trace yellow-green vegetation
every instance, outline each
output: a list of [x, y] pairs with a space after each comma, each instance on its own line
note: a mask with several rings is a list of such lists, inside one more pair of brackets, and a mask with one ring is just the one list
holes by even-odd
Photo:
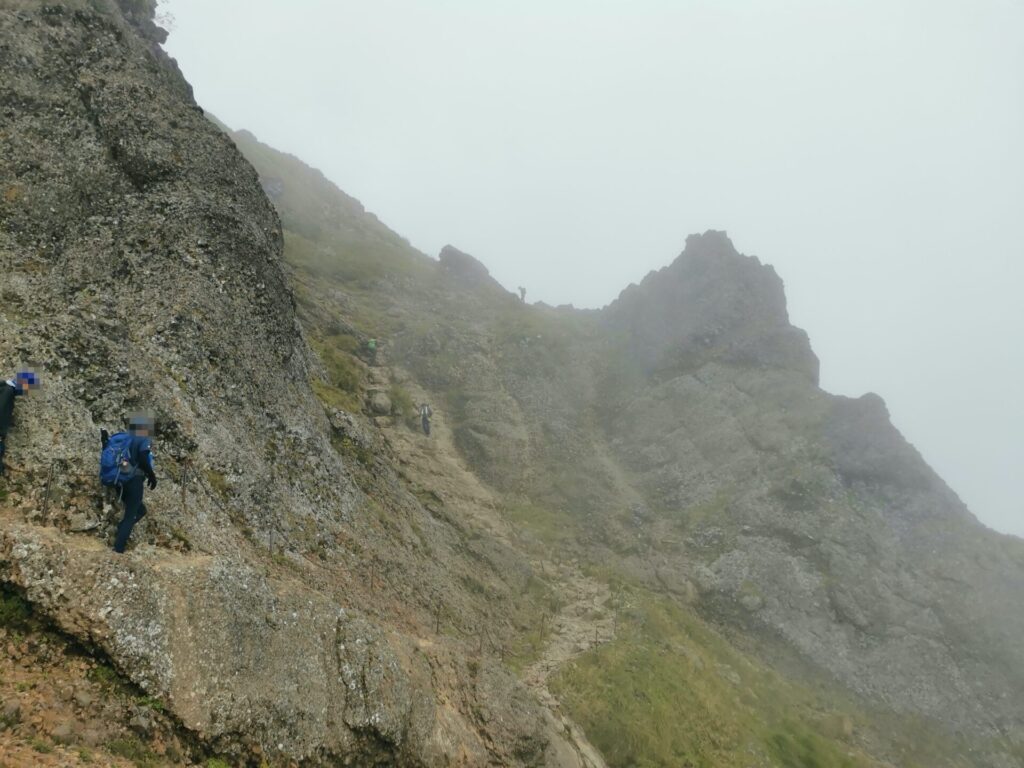
[[503, 648], [506, 663], [517, 672], [522, 670], [538, 658], [548, 639], [550, 628], [550, 619], [562, 608], [558, 596], [548, 583], [532, 574], [526, 581], [521, 599], [516, 601], [512, 618], [513, 622], [521, 631], [509, 639]]
[[322, 404], [330, 408], [335, 408], [352, 412], [359, 412], [358, 402], [353, 400], [348, 394], [322, 381], [316, 380], [312, 380], [311, 385], [314, 393]]
[[360, 369], [354, 355], [358, 348], [358, 340], [348, 334], [340, 333], [313, 340], [313, 346], [319, 355], [327, 373], [327, 380], [313, 380], [312, 385], [315, 393], [324, 405], [352, 412], [360, 412], [363, 384]]
[[37, 752], [43, 754], [48, 754], [53, 752], [53, 747], [50, 743], [39, 737], [32, 737], [29, 742], [31, 747]]
[[381, 278], [401, 276], [417, 276], [429, 268], [429, 260], [414, 250], [406, 241], [366, 214], [360, 204], [336, 188], [320, 173], [306, 166], [294, 157], [277, 151], [254, 140], [252, 136], [243, 132], [232, 135], [238, 146], [258, 169], [280, 215], [285, 232], [285, 254], [289, 263], [311, 274], [363, 286]]
[[96, 665], [90, 668], [87, 674], [88, 679], [101, 685], [107, 688], [116, 688], [121, 686], [122, 682], [120, 676], [112, 667], [105, 663], [97, 661]]
[[292, 266], [316, 277], [345, 283], [358, 288], [371, 287], [376, 280], [398, 277], [424, 279], [430, 275], [431, 266], [425, 257], [413, 258], [411, 249], [406, 243], [355, 237], [336, 230], [320, 241], [330, 245], [321, 245], [290, 229], [285, 229], [285, 258]]
[[549, 549], [555, 551], [563, 549], [565, 545], [575, 541], [576, 531], [576, 521], [568, 514], [527, 503], [507, 506], [503, 511], [503, 516], [521, 533], [525, 533], [543, 548], [545, 552]]
[[212, 489], [223, 499], [227, 499], [231, 493], [231, 489], [226, 477], [224, 474], [214, 469], [210, 468], [205, 471], [207, 481]]
[[789, 683], [732, 648], [722, 637], [696, 617], [667, 600], [619, 582], [615, 601], [620, 607], [616, 640], [581, 657], [552, 680], [551, 686], [613, 767], [658, 768], [672, 766], [743, 768], [753, 763], [796, 768], [865, 768], [874, 764], [845, 739], [843, 729], [833, 725], [837, 718], [853, 723], [852, 716], [834, 712], [811, 692]]
[[155, 752], [139, 739], [132, 735], [112, 740], [106, 744], [107, 750], [113, 755], [127, 759], [139, 768], [146, 768], [159, 765], [161, 761]]
[[141, 706], [151, 709], [156, 712], [163, 713], [166, 708], [162, 700], [156, 697], [145, 695], [136, 698], [136, 703]]
[[418, 425], [418, 414], [416, 405], [411, 396], [405, 388], [397, 384], [390, 386], [389, 395], [392, 405], [392, 411], [403, 418], [407, 426], [414, 427]]
[[558, 375], [560, 371], [569, 361], [571, 351], [583, 330], [583, 320], [553, 310], [523, 305], [510, 299], [510, 304], [494, 314], [492, 327], [496, 345], [506, 356], [506, 360], [521, 359], [523, 363], [523, 371], [533, 376], [544, 377]]
[[679, 518], [679, 524], [685, 531], [707, 522], [722, 518], [732, 499], [732, 493], [727, 490], [719, 490], [714, 497], [704, 502], [692, 506], [684, 510]]

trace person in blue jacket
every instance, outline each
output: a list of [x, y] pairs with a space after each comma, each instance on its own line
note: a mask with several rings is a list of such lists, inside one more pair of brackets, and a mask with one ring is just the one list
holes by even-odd
[[0, 476], [4, 476], [5, 468], [4, 460], [6, 449], [6, 440], [9, 429], [12, 423], [15, 404], [17, 398], [28, 394], [31, 390], [39, 387], [39, 380], [37, 374], [30, 370], [17, 372], [15, 377], [0, 384]]
[[[105, 429], [100, 432], [104, 454], [101, 458], [101, 480], [117, 489], [124, 506], [124, 515], [118, 526], [113, 548], [116, 553], [124, 553], [133, 528], [148, 512], [143, 501], [145, 479], [150, 490], [157, 488], [157, 481], [152, 453], [151, 434], [154, 426], [152, 417], [140, 415], [131, 417], [127, 434], [121, 432], [110, 437]], [[109, 452], [116, 466], [116, 476], [112, 479], [102, 477]]]

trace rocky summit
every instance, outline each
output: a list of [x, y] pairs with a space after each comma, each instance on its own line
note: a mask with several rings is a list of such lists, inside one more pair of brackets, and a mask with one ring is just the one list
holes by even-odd
[[[495, 281], [482, 261], [449, 245], [434, 259], [419, 252], [316, 170], [206, 116], [162, 44], [153, 0], [0, 0], [0, 358], [7, 370], [34, 365], [45, 387], [18, 402], [0, 494], [0, 763], [10, 765], [599, 766], [992, 766], [1024, 766], [1024, 541], [986, 530], [895, 428], [879, 395], [844, 399], [820, 390], [817, 358], [805, 333], [789, 324], [782, 281], [772, 268], [737, 252], [723, 231], [692, 235], [679, 257], [599, 311], [528, 304]], [[120, 430], [128, 413], [153, 411], [158, 484], [123, 556], [109, 548], [121, 506], [96, 480], [101, 429]], [[425, 402], [434, 413], [428, 438], [418, 411]]]

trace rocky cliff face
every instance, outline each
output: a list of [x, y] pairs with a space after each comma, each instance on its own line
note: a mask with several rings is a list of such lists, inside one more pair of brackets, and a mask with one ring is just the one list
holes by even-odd
[[[757, 633], [775, 635], [852, 688], [888, 705], [996, 736], [1020, 732], [1020, 691], [1024, 690], [1020, 590], [1024, 585], [1020, 541], [985, 530], [892, 425], [882, 400], [873, 394], [855, 400], [827, 395], [816, 386], [816, 362], [801, 334], [787, 324], [780, 284], [773, 271], [737, 254], [718, 232], [691, 239], [679, 261], [609, 307], [610, 323], [621, 322], [624, 299], [631, 299], [649, 315], [666, 313], [680, 318], [660, 343], [638, 327], [631, 338], [652, 349], [652, 379], [620, 394], [621, 406], [607, 434], [618, 458], [631, 470], [651, 507], [678, 522], [686, 535], [684, 554], [665, 565], [684, 573], [699, 585], [706, 608]], [[703, 284], [708, 259], [731, 278]], [[699, 290], [700, 300], [681, 299], [689, 308], [682, 313], [677, 306], [679, 291]], [[698, 332], [699, 353], [693, 353], [692, 329], [710, 326], [716, 330]]]
[[[190, 89], [158, 47], [151, 3], [75, 2], [52, 4], [6, 0], [0, 4], [0, 292], [0, 358], [8, 368], [33, 360], [47, 383], [45, 393], [20, 404], [8, 454], [13, 473], [0, 498], [0, 579], [16, 588], [64, 631], [110, 658], [119, 671], [155, 698], [196, 738], [201, 750], [276, 762], [430, 765], [543, 764], [550, 740], [535, 703], [494, 658], [466, 659], [476, 640], [442, 634], [473, 631], [496, 598], [516, 603], [530, 570], [497, 544], [483, 552], [467, 545], [467, 531], [428, 512], [392, 469], [385, 444], [367, 421], [323, 406], [309, 386], [320, 368], [299, 327], [291, 288], [281, 262], [281, 223], [252, 168], [192, 100]], [[114, 509], [100, 502], [95, 479], [99, 428], [118, 428], [127, 412], [155, 409], [160, 487], [147, 498], [152, 514], [136, 529], [134, 552], [116, 558], [102, 539]], [[492, 622], [498, 635], [511, 619], [500, 616]]]
[[602, 313], [610, 333], [628, 337], [631, 358], [644, 369], [665, 375], [715, 361], [726, 364], [779, 368], [802, 373], [816, 385], [818, 378], [818, 363], [805, 333], [789, 324], [783, 285], [773, 269], [737, 253], [724, 232], [711, 232], [688, 238], [686, 250], [669, 266], [646, 277], [640, 284], [629, 287]]

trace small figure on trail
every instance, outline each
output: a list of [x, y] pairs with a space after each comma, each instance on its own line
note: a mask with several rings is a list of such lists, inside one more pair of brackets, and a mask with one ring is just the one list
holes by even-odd
[[370, 338], [366, 343], [367, 354], [369, 365], [374, 366], [376, 365], [378, 346], [378, 342], [376, 338]]
[[525, 303], [526, 289], [525, 287], [520, 286], [518, 289], [520, 296], [522, 302]]
[[4, 460], [6, 448], [6, 437], [13, 420], [14, 407], [16, 398], [26, 395], [33, 389], [38, 388], [39, 384], [39, 378], [33, 370], [24, 370], [17, 373], [13, 379], [0, 384], [0, 476], [4, 476], [5, 470]]
[[153, 417], [145, 414], [132, 415], [129, 421], [129, 431], [108, 435], [107, 430], [101, 430], [102, 451], [100, 458], [100, 479], [103, 485], [116, 489], [124, 507], [124, 515], [117, 528], [114, 546], [114, 552], [123, 553], [134, 525], [146, 515], [147, 511], [143, 501], [144, 490], [143, 479], [148, 480], [148, 487], [151, 491], [157, 487], [150, 436], [154, 425]]
[[424, 403], [419, 407], [419, 412], [421, 419], [422, 428], [425, 435], [429, 437], [431, 429], [430, 420], [432, 416], [433, 412], [431, 408], [428, 404]]

